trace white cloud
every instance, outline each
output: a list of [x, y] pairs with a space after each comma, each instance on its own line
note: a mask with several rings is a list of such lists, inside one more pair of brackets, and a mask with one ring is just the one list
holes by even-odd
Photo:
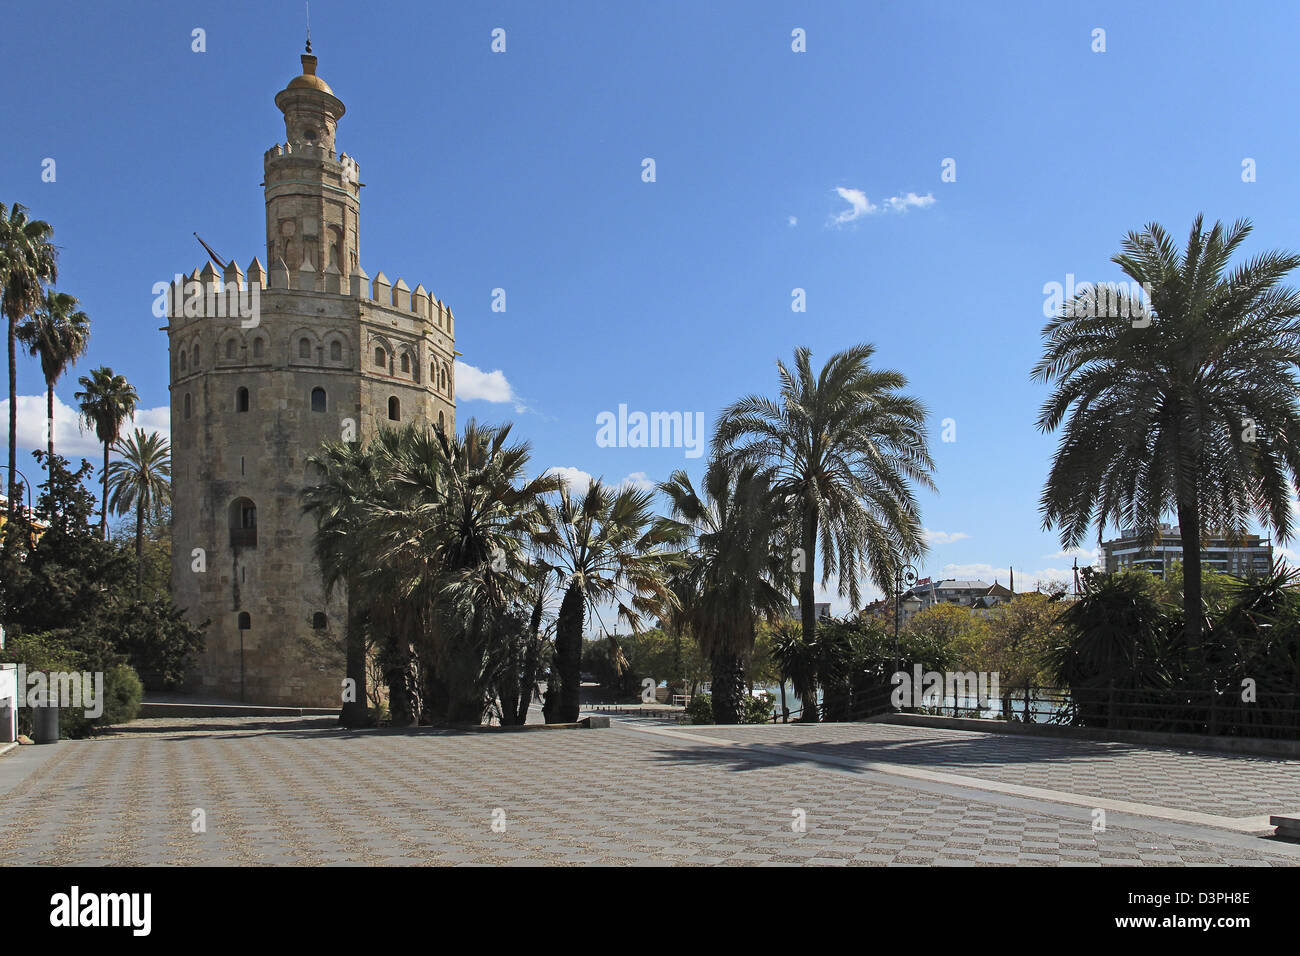
[[515, 393], [512, 387], [501, 370], [485, 372], [469, 364], [457, 361], [455, 365], [456, 399], [464, 401], [481, 400], [494, 403], [512, 403], [516, 411], [521, 413], [528, 410]]
[[788, 224], [790, 227], [794, 227], [798, 225], [798, 220], [796, 216], [792, 215], [788, 217]]
[[[83, 456], [94, 462], [102, 461], [102, 449], [93, 428], [80, 426], [78, 410], [64, 403], [56, 393], [54, 404], [55, 432], [55, 453], [75, 463]], [[46, 395], [17, 396], [17, 440], [20, 461], [25, 459], [30, 463], [30, 450], [45, 449], [47, 445], [47, 416]], [[130, 434], [135, 428], [162, 433], [163, 438], [170, 439], [170, 411], [168, 405], [139, 410], [122, 429], [122, 436]], [[8, 422], [8, 399], [0, 400], [0, 422]]]
[[842, 187], [836, 187], [836, 191], [840, 197], [850, 203], [850, 208], [832, 217], [832, 224], [841, 225], [878, 211], [878, 207], [871, 203], [861, 190]]
[[[970, 564], [946, 564], [937, 577], [943, 579], [974, 580], [982, 580], [990, 584], [995, 582], [1005, 586], [1010, 585], [1011, 569], [1006, 567], [998, 568], [985, 563], [972, 563]], [[1045, 585], [1055, 583], [1073, 586], [1073, 568], [1044, 568], [1035, 570], [1015, 569], [1016, 587], [1017, 592], [1033, 590], [1036, 584], [1041, 583]]]
[[[560, 475], [569, 489], [571, 494], [580, 494], [586, 491], [593, 477], [590, 473], [571, 466], [557, 466], [546, 470], [545, 475]], [[644, 472], [629, 473], [618, 485], [619, 488], [630, 486], [643, 491], [653, 491], [657, 484]]]
[[838, 226], [853, 222], [864, 217], [886, 211], [895, 212], [905, 212], [909, 209], [925, 209], [934, 205], [937, 201], [931, 193], [922, 196], [910, 191], [903, 195], [888, 197], [879, 205], [872, 203], [862, 190], [844, 187], [836, 187], [835, 191], [840, 198], [850, 203], [850, 208], [832, 216], [829, 224]]
[[940, 531], [932, 531], [928, 529], [923, 531], [923, 536], [928, 544], [937, 544], [941, 545], [954, 543], [961, 540], [969, 538], [968, 534], [961, 532], [956, 532], [952, 533]]
[[977, 563], [957, 564], [949, 563], [944, 566], [939, 574], [932, 576], [939, 579], [982, 580], [992, 584], [995, 579], [1001, 584], [1006, 585], [1010, 576], [1008, 567], [996, 568], [986, 563]]
[[548, 469], [544, 475], [560, 475], [569, 489], [570, 493], [577, 494], [584, 492], [587, 488], [593, 476], [589, 473], [573, 467], [565, 466], [559, 466]]
[[934, 205], [936, 201], [932, 194], [928, 193], [924, 196], [919, 196], [913, 192], [909, 192], [905, 195], [886, 198], [883, 203], [892, 211], [903, 212], [910, 208], [917, 208], [924, 209]]
[[622, 484], [633, 486], [639, 490], [646, 491], [654, 490], [656, 486], [655, 482], [649, 478], [645, 472], [634, 472], [625, 477]]
[[1099, 560], [1100, 554], [1100, 548], [1087, 549], [1080, 547], [1075, 547], [1042, 556], [1046, 559], [1071, 559], [1076, 558], [1080, 559], [1080, 566], [1091, 566]]

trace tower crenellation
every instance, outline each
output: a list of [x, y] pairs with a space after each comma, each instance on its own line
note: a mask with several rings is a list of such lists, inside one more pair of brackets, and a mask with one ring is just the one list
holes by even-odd
[[[365, 441], [382, 427], [415, 422], [454, 430], [454, 335], [451, 311], [430, 291], [377, 271], [373, 280], [359, 262], [360, 170], [352, 156], [334, 151], [343, 104], [316, 73], [316, 57], [302, 56], [303, 72], [274, 97], [285, 121], [286, 140], [264, 152], [265, 259], [255, 254], [244, 271], [233, 259], [219, 268], [210, 260], [186, 276], [178, 274], [169, 295], [168, 315], [173, 451], [173, 583], [179, 603], [196, 622], [211, 621], [193, 689], [207, 695], [268, 703], [332, 705], [338, 703], [347, 596], [324, 590], [313, 552], [314, 523], [302, 514], [300, 493], [312, 477], [306, 463], [326, 439]], [[206, 571], [193, 570], [195, 548], [205, 554]]]

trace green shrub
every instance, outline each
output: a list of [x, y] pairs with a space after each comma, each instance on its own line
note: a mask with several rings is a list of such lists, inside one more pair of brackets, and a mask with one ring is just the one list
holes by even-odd
[[697, 694], [692, 697], [685, 710], [685, 722], [692, 724], [714, 724], [711, 694]]
[[119, 725], [136, 719], [139, 712], [143, 693], [143, 685], [137, 673], [129, 665], [120, 665], [105, 673], [105, 702], [103, 715], [96, 720], [96, 725], [102, 727]]
[[746, 724], [767, 723], [771, 722], [774, 708], [774, 695], [769, 692], [763, 692], [756, 696], [752, 695], [745, 697], [741, 717], [741, 722]]
[[114, 650], [123, 655], [151, 690], [171, 690], [181, 686], [195, 654], [204, 648], [203, 627], [191, 625], [168, 597], [160, 597], [149, 600], [115, 607], [105, 614], [101, 628]]
[[[80, 657], [57, 640], [57, 632], [47, 632], [26, 634], [10, 632], [7, 636], [5, 649], [0, 652], [0, 662], [24, 665], [26, 674], [31, 674], [38, 671], [69, 672], [81, 670]], [[34, 733], [31, 709], [21, 705], [29, 688], [21, 685], [18, 689], [20, 704], [18, 711], [18, 733], [30, 736]]]
[[60, 735], [71, 739], [87, 737], [101, 729], [130, 722], [138, 715], [143, 694], [143, 686], [136, 672], [127, 665], [117, 665], [104, 672], [102, 712], [98, 717], [88, 718], [82, 709], [66, 707], [60, 709]]

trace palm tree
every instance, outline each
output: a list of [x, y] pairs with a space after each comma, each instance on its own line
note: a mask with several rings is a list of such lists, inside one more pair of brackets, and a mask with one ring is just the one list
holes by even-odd
[[774, 468], [774, 486], [791, 500], [791, 540], [799, 545], [789, 557], [800, 570], [799, 597], [804, 642], [815, 644], [815, 565], [820, 552], [823, 587], [838, 573], [839, 592], [855, 609], [860, 603], [859, 573], [865, 571], [880, 590], [889, 592], [896, 567], [927, 552], [917, 504], [910, 482], [933, 490], [933, 463], [928, 450], [924, 406], [916, 399], [900, 393], [907, 383], [902, 373], [869, 367], [875, 346], [861, 344], [832, 355], [819, 374], [812, 372], [808, 347], [796, 349], [793, 370], [778, 361], [780, 400], [753, 395], [741, 399], [722, 412], [713, 441], [714, 455], [736, 465], [753, 464]]
[[779, 621], [776, 626], [773, 637], [772, 652], [777, 664], [781, 685], [783, 714], [786, 710], [784, 685], [788, 680], [801, 704], [800, 720], [806, 722], [816, 722], [818, 713], [818, 681], [819, 659], [822, 655], [819, 644], [805, 639], [801, 625], [791, 621]]
[[530, 453], [528, 442], [510, 442], [511, 424], [487, 428], [470, 419], [459, 436], [438, 430], [410, 430], [389, 477], [400, 504], [377, 514], [371, 528], [377, 543], [379, 564], [399, 576], [401, 594], [419, 604], [430, 636], [431, 666], [443, 721], [477, 723], [503, 684], [513, 694], [520, 677], [505, 678], [505, 671], [515, 668], [514, 648], [528, 639], [528, 543], [543, 523], [542, 496], [558, 490], [562, 483], [557, 475], [525, 479]]
[[582, 496], [575, 499], [566, 484], [559, 487], [558, 500], [545, 506], [545, 528], [537, 540], [566, 582], [557, 622], [553, 675], [560, 687], [548, 686], [545, 710], [547, 723], [572, 723], [579, 715], [582, 638], [587, 610], [598, 614], [598, 604], [613, 602], [618, 620], [635, 632], [645, 615], [664, 612], [674, 601], [668, 582], [674, 558], [671, 550], [682, 538], [677, 524], [656, 517], [651, 510], [652, 493], [628, 485], [616, 491], [593, 478]]
[[1183, 606], [1188, 650], [1198, 649], [1204, 626], [1200, 552], [1208, 529], [1244, 536], [1251, 515], [1272, 526], [1283, 543], [1291, 534], [1290, 502], [1300, 471], [1300, 323], [1300, 295], [1280, 282], [1300, 264], [1300, 256], [1272, 250], [1228, 270], [1229, 261], [1252, 231], [1245, 219], [1226, 229], [1219, 221], [1207, 233], [1198, 214], [1183, 252], [1158, 223], [1128, 234], [1113, 262], [1148, 292], [1146, 306], [1121, 290], [1113, 308], [1097, 310], [1095, 294], [1081, 293], [1044, 327], [1044, 354], [1033, 370], [1033, 379], [1055, 385], [1036, 422], [1043, 433], [1066, 423], [1040, 501], [1044, 528], [1058, 527], [1066, 547], [1077, 546], [1094, 521], [1099, 537], [1108, 522], [1153, 537], [1168, 510], [1177, 514], [1184, 566]]
[[744, 690], [744, 663], [753, 650], [758, 619], [772, 619], [789, 610], [791, 564], [777, 540], [786, 525], [786, 501], [771, 490], [771, 475], [750, 464], [738, 469], [715, 459], [706, 470], [701, 492], [696, 492], [686, 471], [676, 470], [659, 488], [671, 501], [673, 517], [682, 522], [682, 531], [693, 536], [694, 546], [686, 555], [686, 585], [695, 596], [692, 605], [685, 611], [687, 624], [711, 663], [713, 715], [718, 724], [740, 723]]
[[162, 515], [171, 500], [170, 477], [171, 467], [169, 443], [158, 433], [136, 429], [133, 435], [114, 444], [121, 457], [107, 467], [107, 488], [110, 496], [109, 505], [115, 513], [122, 516], [134, 506], [136, 511], [136, 601], [142, 601], [143, 573], [143, 538], [145, 517]]
[[110, 447], [118, 439], [122, 426], [134, 415], [138, 402], [137, 392], [123, 376], [115, 375], [109, 367], [102, 367], [92, 371], [91, 377], [83, 376], [78, 379], [84, 391], [77, 392], [75, 396], [80, 405], [81, 417], [84, 423], [95, 428], [97, 437], [104, 446], [104, 462], [101, 478], [103, 489], [101, 509], [101, 536], [107, 539], [107, 509], [108, 487], [107, 481]]
[[42, 283], [57, 281], [57, 254], [52, 242], [52, 227], [44, 221], [28, 219], [26, 207], [16, 203], [8, 209], [0, 202], [0, 308], [7, 318], [7, 338], [9, 383], [8, 482], [7, 489], [9, 514], [11, 518], [15, 504], [17, 401], [16, 326], [22, 318], [35, 312], [43, 299]]
[[366, 511], [379, 500], [379, 460], [373, 449], [360, 443], [326, 442], [307, 462], [319, 480], [300, 491], [304, 512], [316, 519], [317, 529], [314, 539], [314, 554], [328, 595], [341, 585], [346, 590], [347, 610], [345, 634], [346, 677], [351, 681], [352, 695], [345, 695], [339, 719], [347, 727], [362, 727], [368, 723], [367, 699], [365, 604], [360, 579], [367, 562], [366, 548], [370, 545], [365, 530]]
[[544, 612], [554, 592], [558, 577], [553, 568], [534, 552], [523, 574], [526, 603], [530, 608], [528, 629], [518, 656], [518, 682], [507, 678], [501, 688], [502, 714], [502, 725], [524, 725], [537, 692], [542, 653], [546, 639], [543, 624]]
[[47, 289], [39, 310], [16, 330], [17, 338], [27, 346], [30, 354], [39, 358], [47, 387], [48, 454], [52, 459], [54, 452], [54, 386], [66, 369], [87, 351], [90, 332], [89, 319], [85, 312], [77, 310], [78, 300], [72, 295]]

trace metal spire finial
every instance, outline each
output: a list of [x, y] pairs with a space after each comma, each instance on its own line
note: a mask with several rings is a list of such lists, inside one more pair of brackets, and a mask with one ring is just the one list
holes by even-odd
[[310, 5], [309, 0], [306, 0], [306, 53], [310, 54], [312, 52], [310, 36]]

